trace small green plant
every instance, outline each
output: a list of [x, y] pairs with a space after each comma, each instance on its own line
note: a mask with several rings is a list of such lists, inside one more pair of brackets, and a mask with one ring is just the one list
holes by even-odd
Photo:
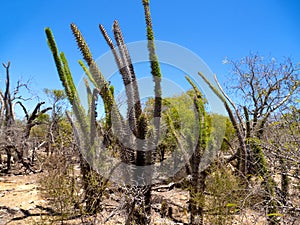
[[[207, 212], [207, 220], [212, 224], [220, 225], [227, 224], [232, 224], [233, 219], [235, 214], [238, 213], [245, 196], [245, 191], [242, 184], [241, 185], [240, 179], [232, 174], [229, 169], [223, 166], [215, 166], [210, 173], [207, 178], [206, 183], [206, 190], [208, 194], [205, 204], [205, 208]], [[202, 198], [197, 198], [196, 201], [202, 202]]]

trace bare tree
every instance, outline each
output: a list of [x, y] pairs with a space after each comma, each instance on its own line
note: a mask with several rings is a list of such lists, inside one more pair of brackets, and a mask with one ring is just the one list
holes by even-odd
[[[17, 160], [21, 162], [26, 169], [30, 169], [30, 164], [24, 160], [24, 151], [28, 151], [29, 146], [28, 141], [30, 134], [31, 129], [40, 123], [37, 120], [38, 117], [46, 112], [52, 108], [41, 109], [41, 106], [45, 103], [43, 102], [38, 103], [32, 113], [28, 114], [27, 110], [23, 103], [24, 101], [32, 99], [30, 98], [24, 98], [20, 92], [20, 88], [26, 88], [28, 92], [28, 84], [18, 81], [16, 86], [12, 92], [10, 89], [10, 61], [6, 64], [2, 63], [6, 71], [6, 79], [4, 93], [0, 90], [0, 104], [1, 102], [0, 115], [1, 141], [2, 147], [5, 151], [7, 156], [6, 159], [6, 171], [9, 171], [11, 168], [11, 164], [13, 153], [17, 153]], [[25, 114], [26, 119], [26, 123], [22, 126], [16, 124], [15, 111], [15, 105], [20, 105], [23, 110]]]
[[10, 81], [10, 62], [9, 60], [7, 64], [2, 63], [5, 69], [6, 75], [5, 83], [5, 87], [3, 93], [0, 89], [0, 100], [1, 104], [0, 113], [0, 124], [2, 139], [2, 144], [7, 156], [6, 161], [6, 167], [7, 172], [11, 167], [12, 153], [14, 147], [13, 143], [15, 143], [14, 139], [16, 130], [14, 130], [15, 120], [15, 112], [14, 110], [15, 102], [23, 97], [19, 95], [19, 91], [22, 86], [26, 86], [25, 84], [21, 84], [18, 80], [17, 86], [12, 93], [10, 89], [11, 88]]
[[300, 163], [300, 132], [299, 121], [300, 111], [294, 106], [290, 106], [288, 111], [283, 113], [281, 112], [273, 116], [271, 121], [266, 127], [264, 135], [265, 140], [262, 144], [266, 157], [270, 163], [274, 174], [278, 174], [280, 178], [280, 184], [276, 189], [278, 202], [282, 203], [279, 206], [282, 212], [284, 212], [292, 218], [299, 210], [296, 203], [299, 194], [296, 187], [300, 180], [299, 173]]
[[262, 145], [265, 128], [272, 115], [277, 112], [285, 109], [293, 99], [299, 90], [299, 80], [298, 67], [289, 58], [281, 63], [277, 63], [275, 59], [267, 60], [255, 54], [251, 54], [250, 56], [246, 57], [239, 61], [227, 61], [233, 68], [231, 75], [232, 79], [230, 90], [238, 96], [235, 102], [226, 94], [215, 77], [218, 87], [215, 87], [201, 72], [199, 74], [223, 102], [238, 136], [239, 147], [235, 155], [232, 159], [237, 159], [241, 175], [246, 178], [256, 175], [263, 177], [263, 187], [265, 191], [265, 199], [268, 218], [270, 224], [276, 224], [277, 203], [274, 199], [275, 192], [274, 181], [263, 150]]
[[62, 118], [63, 118], [67, 103], [67, 102], [63, 100], [66, 100], [66, 96], [63, 90], [59, 90], [53, 89], [55, 90], [44, 89], [44, 91], [48, 97], [52, 105], [51, 117], [48, 126], [48, 135], [47, 150], [47, 154], [51, 153], [52, 154], [54, 149], [53, 148], [54, 145], [56, 145], [57, 140], [56, 140], [59, 136], [60, 138], [59, 131], [60, 130], [59, 123]]

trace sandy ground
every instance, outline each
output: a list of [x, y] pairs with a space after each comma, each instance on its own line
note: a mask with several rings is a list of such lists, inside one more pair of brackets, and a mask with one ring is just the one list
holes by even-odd
[[34, 224], [36, 218], [37, 220], [43, 212], [42, 208], [46, 202], [39, 196], [37, 184], [37, 174], [31, 174], [26, 176], [22, 175], [2, 176], [0, 178], [0, 225], [5, 224], [13, 225], [20, 224]]
[[[23, 225], [62, 224], [57, 222], [50, 223], [49, 208], [47, 208], [47, 201], [41, 198], [37, 180], [44, 174], [31, 174], [27, 175], [0, 175], [0, 225]], [[175, 189], [167, 192], [153, 192], [153, 208], [157, 209], [152, 211], [153, 224], [160, 225], [168, 225], [181, 224], [162, 217], [159, 213], [162, 198], [172, 202], [173, 208], [173, 217], [176, 219], [187, 222], [189, 216], [187, 212], [188, 193], [179, 189]], [[96, 218], [93, 223], [84, 223], [79, 219], [74, 219], [63, 223], [66, 224], [73, 225], [78, 224], [103, 224], [108, 225], [123, 224], [124, 220], [124, 215], [117, 215], [104, 224], [103, 221], [108, 217], [116, 206], [116, 203], [110, 195], [103, 203], [105, 209]], [[244, 215], [237, 215], [231, 224], [245, 224], [249, 225], [254, 224], [261, 225], [266, 223], [265, 217], [257, 214], [255, 211], [248, 210]], [[204, 223], [208, 225], [211, 223]], [[300, 224], [296, 222], [295, 224]]]
[[[0, 225], [31, 225], [44, 224], [61, 224], [59, 223], [49, 223], [49, 209], [47, 212], [47, 202], [41, 198], [37, 181], [42, 174], [31, 174], [27, 175], [10, 175], [0, 176]], [[182, 205], [181, 201], [186, 202], [188, 198], [187, 193], [175, 193], [179, 190], [169, 193], [171, 199], [173, 199], [178, 205]], [[154, 224], [182, 224], [180, 223], [175, 223], [167, 219], [161, 218], [159, 214], [153, 211], [155, 220]], [[116, 215], [114, 218], [105, 223], [106, 225], [123, 224], [123, 215]], [[111, 212], [108, 210], [103, 212], [99, 215], [97, 220], [93, 220], [98, 224], [103, 224], [101, 221], [108, 217]], [[81, 220], [78, 219], [69, 221], [63, 224], [82, 224]], [[104, 202], [104, 205], [112, 205], [112, 201], [108, 199]], [[175, 215], [181, 220], [179, 213], [183, 213], [181, 207]], [[155, 198], [161, 198], [160, 193]], [[157, 207], [161, 207], [158, 204]]]

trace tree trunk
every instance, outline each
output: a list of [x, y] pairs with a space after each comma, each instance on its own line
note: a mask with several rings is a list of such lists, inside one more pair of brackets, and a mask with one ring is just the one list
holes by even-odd
[[6, 169], [7, 173], [11, 168], [11, 164], [12, 156], [11, 147], [9, 146], [5, 146], [6, 156], [7, 154], [6, 167], [7, 167]]
[[204, 170], [196, 177], [193, 176], [189, 193], [190, 195], [189, 207], [190, 211], [190, 224], [193, 225], [204, 225], [204, 220], [203, 222], [204, 217], [203, 208], [205, 204], [205, 198], [204, 194], [205, 186], [205, 182], [207, 174]]
[[287, 164], [285, 159], [281, 158], [280, 160], [281, 166], [281, 185], [282, 201], [283, 205], [287, 206], [287, 203], [289, 195], [289, 184], [288, 171]]
[[101, 206], [102, 196], [103, 190], [101, 190], [102, 186], [101, 185], [101, 178], [99, 174], [92, 170], [91, 166], [87, 163], [85, 159], [80, 154], [80, 165], [83, 182], [83, 188], [85, 192], [85, 200], [86, 204], [85, 209], [85, 213], [90, 214], [95, 214], [101, 210]]

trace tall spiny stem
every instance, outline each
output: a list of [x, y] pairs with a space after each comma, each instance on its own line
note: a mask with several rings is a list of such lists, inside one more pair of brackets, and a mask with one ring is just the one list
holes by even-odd
[[205, 190], [205, 181], [207, 174], [205, 170], [200, 172], [200, 163], [203, 158], [204, 160], [204, 155], [208, 149], [207, 150], [208, 142], [208, 134], [207, 117], [205, 109], [205, 100], [202, 94], [198, 88], [192, 80], [187, 76], [186, 77], [187, 80], [193, 88], [195, 93], [194, 100], [195, 114], [195, 118], [199, 125], [198, 132], [198, 136], [196, 145], [195, 150], [190, 160], [192, 178], [190, 182], [191, 186], [189, 191], [190, 193], [190, 207], [189, 205], [191, 211], [190, 216], [190, 224], [203, 224], [203, 205], [205, 205], [204, 188]]
[[79, 60], [78, 62], [82, 68], [89, 79], [96, 88], [97, 85], [92, 75], [89, 70], [86, 66], [82, 60]]
[[[199, 72], [198, 74], [218, 97], [223, 103], [228, 114], [232, 124], [237, 134], [239, 142], [241, 154], [241, 162], [240, 169], [242, 173], [243, 177], [247, 175], [247, 149], [245, 135], [243, 128], [239, 127], [242, 126], [238, 122], [235, 116], [226, 99], [222, 94], [203, 74]], [[216, 78], [215, 79], [217, 82]]]
[[124, 40], [118, 21], [114, 21], [113, 29], [114, 35], [118, 48], [114, 45], [112, 40], [107, 33], [103, 25], [99, 25], [100, 30], [106, 41], [108, 45], [111, 49], [123, 80], [126, 92], [128, 107], [128, 118], [131, 129], [136, 136], [139, 136], [137, 130], [138, 130], [137, 126], [138, 122], [137, 122], [140, 116], [142, 111], [141, 106], [138, 86], [136, 78], [130, 55]]
[[92, 82], [95, 83], [101, 97], [106, 104], [108, 108], [108, 111], [110, 111], [112, 115], [112, 119], [115, 120], [113, 124], [116, 131], [120, 133], [122, 138], [123, 131], [122, 120], [122, 119], [114, 98], [111, 92], [110, 91], [108, 82], [106, 80], [97, 65], [92, 56], [92, 54], [78, 27], [74, 24], [71, 24], [71, 29], [76, 40], [78, 46], [85, 60], [89, 67], [90, 74], [91, 74], [93, 79]]
[[55, 41], [54, 37], [50, 29], [51, 28], [46, 28], [45, 31], [47, 38], [48, 44], [51, 51], [52, 52], [55, 63], [58, 73], [60, 79], [65, 89], [69, 102], [71, 102], [72, 103], [74, 99], [74, 90], [72, 90], [69, 86], [67, 79], [64, 72], [64, 67], [63, 67]]
[[88, 65], [89, 66], [90, 66], [93, 60], [93, 58], [89, 48], [81, 33], [76, 25], [72, 23], [70, 26], [74, 36], [75, 36], [76, 41], [79, 48], [82, 53], [83, 56]]
[[[84, 40], [76, 26], [74, 24], [73, 28], [74, 34], [80, 49], [83, 54], [86, 61], [90, 68], [89, 72], [84, 64], [80, 63], [84, 70], [87, 74], [91, 81], [96, 87], [92, 90], [87, 81], [86, 84], [89, 105], [88, 114], [86, 115], [85, 111], [81, 104], [79, 96], [74, 84], [70, 70], [66, 59], [63, 53], [59, 54], [54, 38], [50, 29], [46, 28], [46, 33], [49, 46], [52, 52], [59, 75], [73, 109], [75, 115], [78, 122], [79, 128], [75, 127], [73, 123], [70, 119], [76, 138], [84, 153], [80, 151], [80, 164], [83, 181], [83, 185], [85, 193], [85, 200], [86, 204], [85, 209], [87, 213], [95, 213], [99, 210], [101, 198], [101, 194], [99, 191], [99, 185], [104, 186], [106, 185], [107, 180], [103, 179], [97, 174], [95, 172], [92, 167], [97, 163], [95, 155], [97, 144], [96, 135], [97, 131], [96, 118], [96, 103], [98, 94], [101, 89], [101, 96], [104, 102], [109, 104], [110, 111], [114, 112], [115, 127], [121, 135], [121, 118], [114, 101], [113, 100], [112, 94], [108, 84], [98, 69]], [[84, 134], [84, 138], [80, 138], [80, 134]], [[90, 182], [92, 178], [94, 182]]]
[[88, 124], [86, 120], [84, 111], [80, 103], [80, 101], [78, 97], [78, 94], [73, 81], [68, 65], [67, 61], [63, 53], [62, 52], [59, 54], [58, 48], [57, 48], [54, 37], [50, 28], [46, 28], [45, 31], [50, 49], [52, 53], [60, 79], [64, 87], [69, 101], [73, 107], [74, 112], [80, 123], [81, 128], [82, 132], [83, 132], [87, 133], [88, 131], [87, 126], [88, 128]]
[[83, 57], [90, 69], [91, 75], [92, 73], [93, 78], [98, 86], [97, 87], [97, 88], [100, 87], [99, 90], [101, 93], [101, 89], [105, 89], [104, 91], [108, 89], [108, 84], [105, 79], [98, 67], [93, 59], [92, 54], [86, 42], [77, 26], [75, 24], [71, 24], [71, 29], [76, 40], [78, 46], [83, 56]]
[[137, 122], [135, 114], [136, 114], [134, 106], [135, 102], [134, 101], [134, 92], [132, 84], [132, 76], [136, 77], [133, 74], [133, 68], [131, 63], [131, 70], [129, 65], [130, 57], [128, 60], [129, 55], [128, 51], [125, 45], [122, 33], [117, 21], [114, 21], [113, 29], [114, 33], [114, 35], [118, 48], [121, 61], [121, 67], [120, 71], [122, 74], [124, 85], [126, 91], [127, 101], [127, 112], [129, 124], [131, 130], [136, 136], [137, 132]]
[[155, 143], [157, 143], [159, 135], [160, 129], [160, 121], [162, 105], [162, 98], [161, 79], [162, 75], [161, 74], [159, 61], [155, 51], [154, 34], [152, 26], [151, 14], [150, 11], [149, 0], [143, 0], [144, 11], [146, 24], [147, 28], [147, 32], [148, 46], [149, 56], [151, 67], [151, 74], [152, 74], [155, 86], [154, 87], [155, 96], [154, 111], [154, 117], [156, 138]]

